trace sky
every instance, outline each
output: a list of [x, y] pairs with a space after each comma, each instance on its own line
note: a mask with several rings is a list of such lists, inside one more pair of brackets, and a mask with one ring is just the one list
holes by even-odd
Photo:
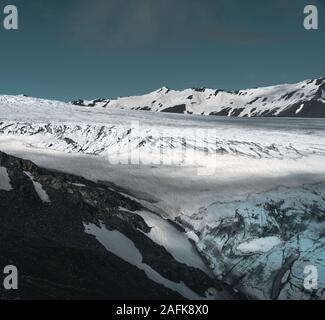
[[[32, 96], [69, 101], [78, 98], [110, 98], [147, 93], [163, 86], [178, 90], [193, 87], [206, 87], [232, 90], [293, 82], [325, 76], [325, 0], [274, 0], [270, 1], [252, 0], [59, 0], [7, 0], [0, 2], [0, 14], [6, 4], [16, 5], [19, 12], [19, 30], [9, 31], [0, 26], [0, 94], [26, 94]], [[303, 26], [303, 8], [309, 4], [317, 5], [319, 12], [319, 29], [306, 31]]]

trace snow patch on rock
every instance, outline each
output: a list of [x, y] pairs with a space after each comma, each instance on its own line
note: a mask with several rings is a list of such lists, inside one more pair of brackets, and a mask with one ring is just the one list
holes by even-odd
[[33, 175], [29, 172], [25, 171], [24, 173], [29, 177], [33, 184], [34, 188], [38, 195], [41, 200], [46, 203], [50, 203], [51, 201], [48, 195], [45, 190], [44, 190], [42, 185], [34, 179]]
[[0, 190], [9, 191], [13, 190], [11, 185], [9, 176], [7, 170], [8, 169], [4, 167], [0, 167]]
[[281, 240], [277, 237], [275, 236], [271, 236], [273, 237], [266, 237], [251, 239], [238, 245], [236, 249], [241, 252], [249, 254], [250, 253], [260, 253], [258, 252], [264, 253], [269, 251], [274, 247], [280, 244], [281, 244]]
[[[194, 300], [199, 300], [203, 298], [187, 287], [183, 282], [177, 283], [171, 281], [163, 277], [157, 272], [148, 265], [144, 263], [141, 252], [137, 249], [133, 242], [123, 234], [116, 230], [108, 230], [102, 223], [100, 227], [93, 224], [84, 224], [85, 232], [89, 234], [94, 235], [99, 242], [109, 251], [116, 255], [127, 262], [137, 267], [145, 272], [148, 277], [153, 281], [162, 285], [174, 291], [179, 293], [183, 296], [189, 299]], [[215, 296], [209, 294], [207, 298], [211, 299]]]

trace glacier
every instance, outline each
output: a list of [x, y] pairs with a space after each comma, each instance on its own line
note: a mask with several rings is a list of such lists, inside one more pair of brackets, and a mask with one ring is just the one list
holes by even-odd
[[[120, 189], [123, 194], [131, 199], [135, 199], [160, 216], [164, 221], [150, 218], [150, 226], [154, 228], [149, 236], [183, 259], [177, 247], [173, 248], [163, 234], [173, 237], [165, 221], [171, 221], [182, 229], [216, 278], [249, 297], [260, 299], [324, 299], [325, 273], [324, 269], [325, 171], [325, 120], [320, 118], [265, 118], [209, 116], [170, 113], [164, 112], [150, 112], [128, 108], [106, 106], [96, 103], [89, 108], [82, 105], [18, 96], [1, 96], [0, 101], [0, 150], [33, 161], [39, 166], [73, 174]], [[303, 286], [305, 265], [316, 265], [319, 275], [319, 289], [309, 293]], [[317, 94], [320, 85], [313, 81], [308, 84], [304, 82], [289, 90], [308, 90], [307, 96]], [[271, 97], [278, 97], [289, 88], [280, 86], [262, 90]], [[304, 109], [297, 93], [286, 99], [296, 104], [300, 115]], [[139, 155], [139, 163], [128, 163], [133, 154]], [[180, 161], [160, 161], [162, 157], [169, 160], [180, 155]], [[208, 90], [197, 91], [197, 98], [202, 94], [211, 95]], [[166, 88], [154, 94], [173, 94]], [[277, 100], [273, 105], [282, 108], [288, 107]], [[213, 110], [206, 104], [206, 111], [202, 112], [209, 115]], [[182, 102], [172, 96], [172, 105]], [[129, 98], [132, 103], [139, 106], [137, 99]], [[190, 93], [182, 93], [180, 100]], [[188, 259], [198, 263], [194, 256]], [[214, 170], [204, 171], [212, 165]]]

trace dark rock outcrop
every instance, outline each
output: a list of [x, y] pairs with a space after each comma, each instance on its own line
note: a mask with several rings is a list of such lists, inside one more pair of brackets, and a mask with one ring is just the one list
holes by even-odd
[[[90, 223], [98, 225], [103, 224], [109, 230], [117, 230], [132, 240], [143, 256], [144, 262], [164, 277], [175, 282], [183, 281], [186, 285], [202, 296], [207, 289], [214, 286], [214, 281], [202, 271], [177, 262], [166, 249], [153, 242], [145, 234], [151, 230], [140, 215], [135, 214], [136, 210], [144, 209], [140, 204], [122, 195], [110, 187], [75, 176], [40, 168], [31, 162], [7, 155], [0, 151], [0, 167], [5, 168], [9, 177], [12, 190], [0, 190], [0, 263], [16, 265], [19, 271], [19, 290], [7, 291], [0, 287], [0, 299], [184, 299], [180, 295], [150, 280], [144, 272], [108, 251], [93, 236], [86, 233], [84, 225]], [[44, 203], [32, 182], [38, 182], [51, 200]]]

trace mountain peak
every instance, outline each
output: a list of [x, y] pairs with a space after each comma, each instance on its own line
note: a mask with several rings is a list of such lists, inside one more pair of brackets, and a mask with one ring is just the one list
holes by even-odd
[[162, 87], [158, 89], [155, 91], [153, 92], [157, 93], [161, 93], [165, 94], [171, 91], [170, 88], [169, 88], [166, 86], [162, 86]]

